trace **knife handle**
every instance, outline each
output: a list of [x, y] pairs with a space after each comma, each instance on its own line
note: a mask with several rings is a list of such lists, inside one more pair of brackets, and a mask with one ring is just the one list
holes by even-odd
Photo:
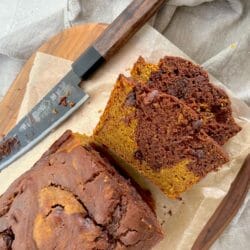
[[93, 46], [101, 55], [106, 61], [113, 55], [143, 26], [157, 11], [160, 7], [166, 0], [134, 0], [107, 28], [97, 39], [93, 45]]
[[104, 31], [97, 39], [72, 65], [73, 71], [80, 77], [84, 79], [88, 77], [101, 63], [110, 59], [135, 33], [152, 17], [165, 1], [166, 0], [134, 0]]

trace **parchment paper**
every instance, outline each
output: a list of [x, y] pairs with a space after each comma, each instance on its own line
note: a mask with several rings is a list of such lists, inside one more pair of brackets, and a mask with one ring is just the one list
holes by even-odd
[[[230, 185], [236, 176], [246, 156], [250, 151], [250, 108], [242, 102], [234, 98], [232, 93], [226, 89], [227, 92], [231, 97], [234, 116], [242, 128], [242, 131], [235, 136], [224, 146], [230, 157], [230, 162], [226, 164], [217, 173], [211, 173], [199, 183], [185, 193], [182, 197], [182, 201], [168, 199], [152, 184], [139, 175], [132, 176], [142, 185], [150, 189], [156, 202], [156, 211], [166, 236], [162, 242], [154, 248], [158, 250], [173, 249], [190, 249], [198, 235], [225, 195], [230, 187]], [[157, 32], [148, 26], [145, 26], [111, 61], [107, 63], [89, 80], [85, 82], [83, 88], [91, 97], [87, 103], [82, 107], [71, 117], [34, 148], [9, 167], [0, 173], [0, 193], [3, 193], [10, 184], [19, 176], [31, 167], [56, 139], [67, 129], [91, 135], [93, 129], [97, 123], [100, 116], [105, 107], [107, 101], [113, 86], [119, 73], [129, 74], [130, 69], [140, 54], [153, 63], [166, 54], [184, 57], [190, 59], [181, 51]], [[41, 53], [37, 53], [32, 69], [23, 103], [22, 103], [19, 115], [19, 119], [29, 111], [37, 102], [70, 68], [71, 62], [64, 59], [55, 57]], [[210, 78], [212, 82], [223, 87], [223, 85], [211, 76]]]

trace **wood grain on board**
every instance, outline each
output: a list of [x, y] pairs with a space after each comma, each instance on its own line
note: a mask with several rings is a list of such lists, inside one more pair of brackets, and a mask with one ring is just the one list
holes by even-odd
[[[219, 236], [232, 219], [242, 204], [249, 188], [250, 174], [250, 158], [249, 156], [231, 187], [229, 192], [201, 232], [196, 241], [192, 249], [208, 249]], [[85, 25], [76, 26], [62, 32], [52, 38], [38, 49], [39, 52], [42, 52], [73, 61], [102, 33], [107, 26], [106, 24], [87, 24]], [[13, 83], [3, 100], [0, 103], [0, 137], [8, 132], [15, 124], [20, 106], [24, 95], [27, 83], [29, 79], [29, 74], [32, 67], [35, 56], [35, 52], [29, 59], [24, 66]]]
[[244, 200], [247, 193], [249, 189], [250, 181], [250, 153], [245, 160], [245, 161], [237, 176], [232, 184], [228, 193], [222, 201], [210, 219], [197, 238], [191, 250], [204, 250], [209, 249], [214, 242], [220, 235], [230, 222], [236, 214]]

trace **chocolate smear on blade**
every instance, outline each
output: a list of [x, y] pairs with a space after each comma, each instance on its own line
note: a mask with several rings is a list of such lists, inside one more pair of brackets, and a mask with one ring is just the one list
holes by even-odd
[[3, 139], [3, 141], [4, 142], [0, 143], [0, 160], [1, 160], [5, 157], [9, 155], [20, 143], [20, 141], [16, 138], [18, 137], [11, 137], [7, 139]]

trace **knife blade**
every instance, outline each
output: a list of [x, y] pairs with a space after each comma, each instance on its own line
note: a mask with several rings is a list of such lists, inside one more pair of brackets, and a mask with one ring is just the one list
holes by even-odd
[[[59, 124], [65, 120], [87, 100], [89, 96], [80, 89], [79, 84], [81, 80], [72, 70], [37, 104], [24, 118], [22, 118], [18, 123], [8, 134], [0, 144], [2, 151], [10, 151], [9, 154], [1, 156], [1, 150], [0, 151], [0, 170], [7, 166], [16, 159], [26, 152], [35, 145], [51, 131], [56, 128]], [[9, 147], [12, 140], [14, 143], [13, 148], [7, 149], [4, 150], [4, 147]], [[63, 104], [61, 100], [65, 100]]]
[[89, 97], [79, 86], [82, 81], [86, 79], [103, 63], [111, 58], [141, 27], [160, 7], [166, 0], [134, 0], [107, 28], [87, 50], [72, 64], [72, 68], [46, 96], [10, 131], [0, 142], [0, 171], [34, 146], [79, 108]]

